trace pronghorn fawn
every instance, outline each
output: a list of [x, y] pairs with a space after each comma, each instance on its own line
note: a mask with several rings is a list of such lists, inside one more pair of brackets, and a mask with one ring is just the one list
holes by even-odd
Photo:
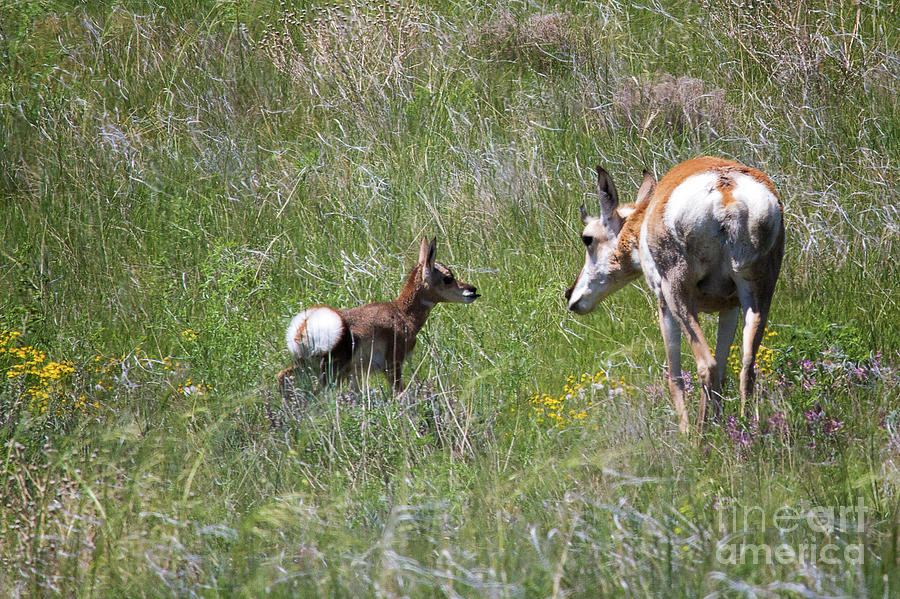
[[375, 303], [347, 309], [335, 309], [325, 306], [313, 306], [295, 315], [286, 332], [287, 346], [296, 363], [278, 374], [279, 387], [283, 395], [302, 363], [317, 367], [320, 385], [331, 379], [341, 379], [353, 374], [364, 381], [370, 372], [383, 372], [397, 393], [403, 391], [402, 368], [404, 359], [414, 348], [418, 334], [435, 304], [444, 302], [469, 304], [479, 297], [474, 286], [457, 280], [449, 268], [435, 261], [436, 241], [422, 238], [418, 262], [409, 274], [402, 290], [395, 301]]
[[[689, 429], [685, 403], [685, 384], [681, 372], [681, 333], [686, 336], [695, 359], [703, 389], [698, 412], [699, 429], [704, 426], [708, 401], [717, 416], [721, 416], [721, 393], [727, 357], [737, 326], [739, 313], [743, 313], [742, 362], [740, 377], [741, 415], [754, 388], [756, 355], [762, 338], [784, 252], [783, 207], [770, 179], [762, 172], [729, 160], [707, 157], [685, 161], [668, 172], [658, 183], [645, 170], [635, 203], [619, 206], [617, 191], [608, 173], [597, 166], [600, 217], [589, 216], [582, 204], [581, 215], [584, 225], [582, 240], [586, 248], [586, 261], [573, 286], [565, 292], [569, 310], [581, 314], [590, 313], [603, 298], [643, 275], [658, 299], [659, 320], [666, 351], [668, 370], [668, 385], [682, 433]], [[699, 325], [698, 312], [719, 313], [715, 355], [711, 352]]]

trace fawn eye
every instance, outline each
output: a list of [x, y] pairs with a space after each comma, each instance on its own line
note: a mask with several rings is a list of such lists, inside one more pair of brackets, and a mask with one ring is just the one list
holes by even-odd
[[581, 237], [581, 238], [585, 246], [588, 247], [593, 243], [593, 237], [585, 235]]
[[443, 279], [443, 283], [448, 285], [452, 283], [454, 279], [453, 278], [452, 276], [446, 275]]

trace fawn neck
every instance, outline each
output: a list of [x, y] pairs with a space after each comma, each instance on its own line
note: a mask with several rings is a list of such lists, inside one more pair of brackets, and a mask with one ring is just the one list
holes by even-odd
[[422, 327], [436, 301], [430, 298], [422, 279], [422, 265], [417, 265], [410, 273], [397, 299], [393, 302], [414, 328], [416, 333]]

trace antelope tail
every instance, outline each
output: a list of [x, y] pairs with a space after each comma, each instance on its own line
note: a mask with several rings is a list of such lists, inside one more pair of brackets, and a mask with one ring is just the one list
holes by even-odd
[[345, 324], [339, 313], [330, 307], [322, 306], [315, 306], [296, 314], [287, 329], [286, 334], [286, 343], [291, 354], [298, 360], [327, 355], [337, 346], [345, 331]]

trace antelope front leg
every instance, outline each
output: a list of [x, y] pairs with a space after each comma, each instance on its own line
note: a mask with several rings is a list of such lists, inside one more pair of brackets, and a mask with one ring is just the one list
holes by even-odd
[[[725, 310], [719, 313], [719, 317], [715, 355], [718, 380], [720, 385], [724, 386], [725, 374], [727, 364], [727, 360], [731, 345], [735, 335], [740, 309], [737, 307], [729, 310]], [[721, 413], [719, 410], [714, 416], [721, 417]]]
[[698, 429], [702, 432], [706, 417], [707, 402], [712, 403], [715, 411], [719, 408], [721, 385], [718, 379], [718, 369], [702, 331], [697, 315], [693, 308], [683, 300], [679, 301], [675, 298], [689, 297], [685, 292], [674, 292], [670, 289], [663, 288], [664, 297], [667, 307], [673, 314], [680, 325], [683, 332], [687, 338], [697, 365], [699, 378], [703, 387], [698, 412]]
[[681, 332], [678, 322], [665, 305], [664, 300], [659, 300], [659, 320], [666, 351], [668, 387], [679, 422], [679, 429], [681, 433], [688, 433], [689, 425], [684, 399], [685, 385], [681, 372]]

